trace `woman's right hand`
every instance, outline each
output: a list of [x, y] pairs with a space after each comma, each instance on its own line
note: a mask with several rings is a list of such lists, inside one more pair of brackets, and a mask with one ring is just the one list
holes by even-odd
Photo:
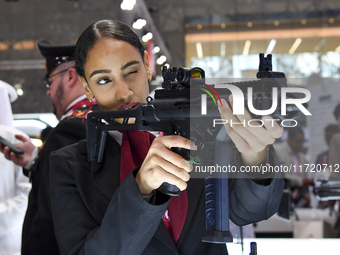
[[187, 161], [181, 156], [170, 149], [173, 147], [179, 147], [187, 149], [196, 149], [192, 142], [188, 139], [177, 135], [172, 136], [164, 136], [155, 138], [141, 167], [136, 177], [136, 180], [142, 195], [148, 195], [152, 193], [152, 191], [160, 187], [163, 182], [165, 182], [177, 186], [181, 191], [187, 188], [187, 182], [190, 178], [189, 172], [191, 171], [191, 167], [188, 161]]

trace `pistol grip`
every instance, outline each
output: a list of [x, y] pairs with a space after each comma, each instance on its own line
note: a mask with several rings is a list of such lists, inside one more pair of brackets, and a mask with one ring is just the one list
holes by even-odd
[[[177, 186], [164, 182], [158, 189], [158, 191], [162, 192], [164, 194], [171, 196], [179, 196], [180, 194], [180, 190]], [[182, 156], [185, 160], [190, 160], [190, 155], [189, 157], [190, 151], [190, 150], [185, 149], [177, 147], [172, 147], [171, 150]]]
[[164, 182], [158, 189], [158, 191], [162, 192], [164, 194], [171, 196], [179, 196], [180, 194], [180, 190], [177, 186], [170, 184], [166, 182]]

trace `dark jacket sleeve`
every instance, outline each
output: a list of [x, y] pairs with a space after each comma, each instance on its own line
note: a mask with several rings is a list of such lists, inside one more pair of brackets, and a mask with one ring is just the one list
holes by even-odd
[[22, 241], [22, 250], [28, 254], [58, 254], [58, 250], [53, 228], [50, 202], [49, 183], [49, 156], [51, 152], [59, 149], [62, 147], [73, 144], [86, 137], [86, 131], [85, 124], [80, 120], [82, 119], [76, 119], [63, 120], [52, 130], [31, 169], [32, 189], [29, 196], [29, 202], [23, 226]]
[[101, 222], [98, 222], [88, 210], [88, 205], [84, 203], [85, 200], [80, 195], [79, 189], [82, 189], [77, 181], [73, 172], [74, 166], [68, 162], [60, 151], [51, 154], [51, 173], [50, 171], [52, 208], [56, 235], [61, 254], [99, 254], [103, 255], [108, 254], [136, 254], [135, 251], [142, 253], [144, 249], [148, 244], [156, 231], [168, 204], [168, 201], [160, 205], [152, 205], [146, 202], [139, 192], [139, 189], [134, 177], [135, 172], [132, 172], [123, 182], [116, 191], [109, 203]]
[[[280, 204], [284, 185], [283, 174], [279, 172], [274, 172], [271, 178], [261, 184], [255, 180], [251, 180], [246, 173], [240, 173], [231, 180], [230, 185], [230, 209], [229, 207], [230, 218], [234, 223], [240, 226], [267, 219], [277, 212]], [[278, 166], [279, 164], [274, 148], [270, 146], [269, 154], [270, 162], [269, 162], [271, 166]], [[240, 157], [238, 154], [236, 164], [240, 166]]]

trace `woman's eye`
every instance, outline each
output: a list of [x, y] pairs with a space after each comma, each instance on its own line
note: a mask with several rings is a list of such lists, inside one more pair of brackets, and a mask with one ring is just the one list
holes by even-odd
[[111, 80], [107, 78], [102, 78], [104, 79], [100, 79], [97, 83], [101, 85], [104, 85], [111, 81]]
[[126, 75], [129, 75], [134, 74], [139, 72], [137, 71], [133, 71], [131, 72], [130, 72]]

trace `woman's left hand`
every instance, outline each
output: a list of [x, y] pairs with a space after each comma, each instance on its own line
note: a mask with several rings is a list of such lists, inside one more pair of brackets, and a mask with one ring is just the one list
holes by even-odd
[[265, 160], [266, 149], [267, 145], [273, 144], [276, 138], [280, 138], [283, 133], [283, 128], [269, 116], [262, 117], [262, 124], [257, 121], [249, 121], [253, 119], [250, 113], [245, 108], [244, 115], [233, 115], [232, 109], [233, 105], [232, 95], [229, 98], [231, 108], [223, 98], [221, 106], [219, 102], [219, 109], [222, 119], [229, 121], [224, 125], [228, 134], [241, 154], [244, 165], [252, 165], [260, 163], [261, 159]]

